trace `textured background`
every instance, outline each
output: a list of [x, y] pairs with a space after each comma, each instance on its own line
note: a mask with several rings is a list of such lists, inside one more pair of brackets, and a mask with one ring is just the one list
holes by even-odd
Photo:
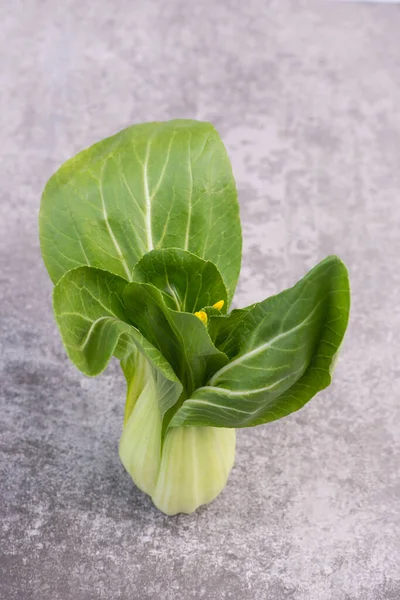
[[[0, 598], [6, 600], [225, 600], [398, 600], [400, 596], [399, 549], [400, 355], [400, 6], [276, 0], [206, 0], [61, 2], [35, 1], [2, 3], [0, 95], [0, 299], [1, 555]], [[244, 232], [244, 264], [236, 302], [249, 303], [290, 285], [325, 255], [337, 252], [349, 265], [353, 291], [352, 320], [336, 371], [334, 385], [298, 413], [270, 425], [239, 432], [237, 462], [226, 490], [214, 503], [191, 516], [166, 517], [156, 511], [149, 500], [136, 489], [118, 461], [117, 448], [123, 413], [124, 383], [115, 363], [99, 379], [86, 379], [67, 362], [51, 313], [51, 286], [41, 261], [37, 236], [38, 201], [45, 182], [61, 162], [93, 142], [134, 122], [177, 117], [208, 119], [214, 122], [228, 147], [239, 189]]]

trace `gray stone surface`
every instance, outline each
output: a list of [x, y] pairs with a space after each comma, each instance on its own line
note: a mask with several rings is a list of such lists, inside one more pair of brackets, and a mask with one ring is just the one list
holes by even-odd
[[[399, 6], [275, 0], [196, 0], [94, 2], [39, 0], [1, 3], [0, 264], [1, 555], [0, 597], [5, 600], [226, 600], [398, 600], [400, 596], [399, 452], [400, 448], [400, 70], [399, 49], [400, 11]], [[61, 162], [91, 143], [136, 121], [189, 117], [212, 120], [221, 133], [231, 156], [239, 189], [244, 231], [244, 261], [236, 303], [243, 304], [260, 299], [290, 284], [326, 254], [337, 253], [349, 264], [353, 291], [351, 323], [332, 386], [301, 411], [273, 424], [239, 432], [237, 462], [225, 491], [214, 503], [191, 516], [164, 517], [133, 485], [116, 455], [123, 413], [124, 385], [116, 363], [99, 379], [86, 379], [68, 363], [51, 314], [51, 286], [40, 258], [36, 227], [39, 198], [46, 180]]]

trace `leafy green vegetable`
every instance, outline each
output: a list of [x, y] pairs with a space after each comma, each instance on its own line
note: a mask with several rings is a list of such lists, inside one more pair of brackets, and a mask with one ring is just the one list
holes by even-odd
[[[278, 419], [300, 408], [318, 392], [331, 383], [331, 366], [347, 326], [349, 289], [347, 271], [342, 262], [336, 257], [329, 257], [319, 264], [292, 288], [253, 306], [250, 310], [244, 309], [239, 324], [236, 311], [234, 328], [229, 328], [229, 317], [209, 317], [219, 323], [223, 331], [228, 327], [231, 339], [227, 336], [228, 343], [233, 344], [236, 350], [234, 358], [214, 375], [204, 387], [199, 387], [178, 411], [170, 425], [207, 425], [227, 427], [242, 427], [256, 425]], [[226, 349], [226, 343], [222, 341], [221, 348]]]
[[328, 257], [291, 288], [259, 303], [227, 313], [240, 270], [241, 233], [234, 179], [223, 144], [211, 124], [182, 120], [133, 126], [77, 155], [60, 168], [45, 187], [40, 214], [40, 238], [44, 262], [55, 285], [53, 297], [54, 312], [69, 358], [83, 373], [93, 376], [103, 372], [112, 356], [118, 358], [127, 381], [124, 427], [120, 443], [120, 459], [140, 489], [151, 495], [155, 505], [167, 514], [190, 512], [213, 499], [225, 486], [235, 456], [235, 428], [253, 426], [278, 419], [298, 409], [331, 383], [332, 369], [348, 323], [350, 297], [347, 270], [338, 257]]
[[211, 124], [185, 120], [178, 120], [165, 123], [150, 123], [133, 126], [96, 144], [65, 163], [48, 182], [43, 195], [40, 216], [40, 239], [43, 258], [53, 283], [57, 282], [65, 272], [78, 266], [93, 266], [113, 273], [131, 281], [133, 268], [142, 256], [153, 249], [166, 248], [181, 248], [215, 264], [220, 271], [231, 299], [235, 289], [240, 269], [241, 255], [241, 232], [236, 189], [228, 157], [220, 138]]

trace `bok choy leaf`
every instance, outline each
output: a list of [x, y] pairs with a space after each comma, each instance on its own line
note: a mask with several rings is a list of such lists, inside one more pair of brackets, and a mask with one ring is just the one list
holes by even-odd
[[39, 218], [41, 250], [50, 276], [55, 285], [53, 295], [54, 314], [69, 358], [87, 376], [99, 375], [113, 357], [120, 361], [127, 383], [124, 422], [119, 451], [123, 465], [140, 489], [151, 496], [156, 506], [166, 514], [189, 513], [214, 499], [225, 486], [235, 458], [235, 429], [267, 423], [297, 410], [331, 383], [333, 368], [347, 327], [350, 303], [348, 272], [340, 259], [332, 255], [318, 264], [293, 287], [245, 308], [229, 311], [240, 269], [242, 240], [235, 183], [225, 148], [211, 124], [185, 120], [134, 125], [78, 154], [56, 171], [44, 190]]

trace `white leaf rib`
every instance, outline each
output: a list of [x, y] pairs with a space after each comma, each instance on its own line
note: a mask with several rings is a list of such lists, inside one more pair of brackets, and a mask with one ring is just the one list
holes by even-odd
[[214, 403], [207, 400], [199, 399], [190, 399], [186, 400], [183, 406], [184, 412], [187, 412], [190, 407], [196, 404], [202, 406], [207, 405], [205, 406], [210, 406], [221, 409], [226, 412], [232, 411], [248, 415], [251, 414], [247, 411], [243, 410], [233, 407], [229, 407]]
[[206, 386], [200, 389], [205, 391], [210, 390], [217, 392], [221, 392], [229, 396], [236, 397], [244, 396], [248, 397], [255, 394], [266, 391], [276, 388], [279, 384], [292, 377], [303, 370], [305, 365], [302, 365], [300, 368], [284, 377], [269, 385], [260, 388], [244, 390], [230, 390], [226, 388], [222, 387], [210, 386]]
[[60, 318], [71, 316], [80, 318], [88, 322], [92, 323], [92, 320], [89, 318], [81, 314], [82, 313], [67, 311], [62, 311], [64, 312], [56, 313], [55, 312], [56, 316], [57, 316]]
[[152, 200], [154, 199], [157, 193], [164, 178], [165, 173], [169, 160], [171, 152], [172, 145], [176, 132], [174, 132], [169, 142], [167, 152], [166, 159], [162, 168], [159, 179], [155, 187], [152, 191], [150, 198]]
[[122, 167], [120, 167], [120, 171], [121, 179], [132, 200], [142, 215], [145, 216], [143, 209], [138, 202], [133, 193], [126, 179], [125, 175], [122, 170]]
[[174, 301], [178, 311], [181, 311], [181, 308], [180, 299], [177, 293], [170, 283], [167, 270], [165, 270], [166, 278], [167, 282], [167, 286], [169, 290], [170, 294]]
[[80, 345], [79, 346], [79, 350], [83, 350], [89, 341], [92, 333], [96, 325], [103, 320], [112, 319], [114, 318], [108, 316], [104, 316], [97, 319], [92, 323]]
[[102, 203], [102, 207], [104, 220], [110, 237], [116, 249], [128, 279], [128, 281], [132, 281], [131, 273], [125, 260], [123, 254], [116, 238], [113, 232], [108, 218], [103, 191], [103, 185], [102, 183], [104, 167], [106, 163], [104, 163], [102, 169], [101, 176], [99, 182], [99, 190]]
[[188, 146], [188, 169], [190, 180], [190, 189], [188, 203], [188, 219], [185, 237], [185, 242], [184, 249], [188, 251], [189, 241], [189, 236], [191, 223], [192, 213], [192, 206], [193, 184], [193, 175], [191, 163], [191, 149], [190, 145], [191, 141], [191, 137], [190, 135]]
[[78, 229], [75, 222], [73, 214], [71, 210], [71, 208], [68, 204], [68, 209], [72, 223], [79, 240], [79, 244], [88, 266], [91, 264], [89, 260], [82, 242], [82, 240], [78, 231]]
[[166, 234], [168, 229], [169, 223], [170, 218], [174, 203], [176, 194], [174, 185], [173, 187], [172, 185], [172, 200], [170, 208], [167, 214], [167, 215], [163, 229], [162, 235], [158, 241], [157, 246], [159, 248], [161, 247]]
[[148, 164], [150, 153], [150, 141], [149, 141], [146, 148], [146, 153], [143, 165], [143, 185], [146, 204], [146, 222], [147, 244], [149, 252], [154, 248], [153, 243], [151, 224], [151, 199], [149, 190], [148, 177]]

